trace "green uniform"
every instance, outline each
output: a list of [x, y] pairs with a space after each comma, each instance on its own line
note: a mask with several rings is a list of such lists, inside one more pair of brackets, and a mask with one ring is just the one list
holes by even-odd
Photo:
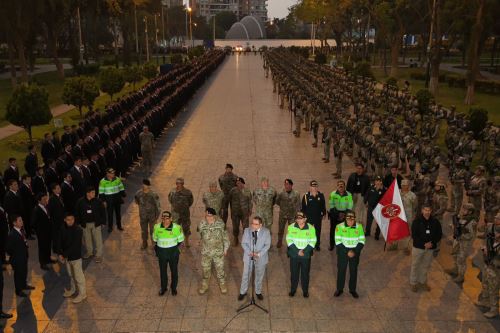
[[154, 225], [153, 240], [156, 244], [155, 250], [159, 259], [159, 263], [161, 284], [161, 289], [166, 291], [168, 282], [167, 266], [170, 266], [171, 276], [172, 279], [171, 284], [171, 290], [176, 290], [178, 281], [178, 269], [177, 269], [180, 251], [178, 245], [184, 241], [184, 235], [181, 226], [173, 222], [167, 229], [161, 223]]
[[217, 190], [216, 192], [205, 192], [203, 195], [202, 200], [205, 206], [205, 208], [212, 208], [216, 211], [217, 215], [221, 216], [221, 210], [224, 197], [224, 193], [221, 191]]
[[[336, 251], [338, 256], [337, 265], [338, 272], [337, 279], [337, 290], [342, 292], [344, 287], [347, 268], [349, 264], [349, 272], [350, 276], [349, 281], [349, 292], [356, 292], [357, 278], [357, 272], [360, 254], [365, 242], [365, 237], [362, 224], [356, 223], [354, 226], [350, 227], [345, 223], [341, 223], [336, 226], [335, 233], [335, 237]], [[351, 258], [347, 255], [350, 250], [354, 251], [355, 256]]]
[[276, 189], [270, 187], [266, 189], [259, 188], [254, 191], [253, 196], [253, 200], [255, 204], [256, 208], [255, 214], [263, 219], [263, 223], [265, 227], [271, 231], [272, 226], [273, 222], [273, 207], [275, 203], [276, 197]]
[[201, 236], [201, 261], [203, 281], [201, 286], [208, 288], [208, 284], [211, 273], [212, 262], [214, 264], [221, 289], [225, 284], [224, 259], [224, 254], [228, 249], [230, 244], [228, 236], [225, 229], [225, 225], [221, 220], [217, 219], [214, 223], [211, 224], [204, 220], [200, 224], [198, 228]]
[[184, 234], [188, 236], [191, 234], [190, 228], [191, 224], [190, 215], [190, 208], [192, 205], [194, 200], [192, 192], [189, 189], [183, 188], [180, 190], [174, 189], [168, 194], [168, 199], [172, 207], [174, 220], [176, 219], [183, 229]]
[[144, 245], [147, 245], [148, 232], [152, 240], [153, 230], [155, 223], [159, 216], [161, 208], [158, 194], [152, 191], [146, 193], [142, 191], [144, 190], [139, 190], [135, 195], [134, 199], [139, 208], [139, 212], [141, 231], [142, 240]]
[[285, 227], [293, 223], [295, 215], [299, 209], [301, 200], [300, 195], [296, 190], [292, 190], [288, 192], [284, 190], [276, 197], [276, 205], [278, 205], [280, 209], [279, 216], [278, 242], [278, 246], [281, 246], [282, 241], [285, 229]]
[[[288, 226], [288, 231], [286, 236], [286, 240], [288, 247], [288, 255], [290, 259], [291, 283], [291, 293], [295, 294], [298, 284], [300, 275], [301, 286], [304, 294], [308, 294], [309, 278], [311, 259], [312, 254], [317, 241], [316, 232], [313, 225], [306, 223], [302, 229], [299, 226], [297, 222]], [[303, 250], [304, 256], [299, 256], [299, 250]]]

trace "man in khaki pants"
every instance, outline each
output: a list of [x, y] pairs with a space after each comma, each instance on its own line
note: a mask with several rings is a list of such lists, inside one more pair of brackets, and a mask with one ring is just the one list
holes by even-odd
[[59, 259], [63, 262], [65, 262], [71, 282], [70, 290], [65, 290], [63, 296], [67, 298], [71, 297], [78, 291], [78, 295], [71, 301], [74, 303], [79, 303], [86, 299], [86, 287], [85, 278], [82, 267], [82, 258], [81, 254], [82, 240], [82, 235], [83, 233], [82, 228], [75, 224], [75, 219], [73, 215], [67, 214], [64, 220], [66, 222], [61, 231], [61, 238]]
[[102, 240], [101, 225], [105, 224], [106, 215], [104, 206], [101, 200], [95, 197], [95, 187], [88, 187], [85, 196], [79, 199], [76, 204], [75, 211], [75, 219], [77, 224], [83, 228], [83, 235], [85, 242], [86, 254], [82, 257], [86, 259], [94, 255], [94, 242], [95, 244], [95, 261], [98, 263], [102, 261], [102, 248], [103, 244]]

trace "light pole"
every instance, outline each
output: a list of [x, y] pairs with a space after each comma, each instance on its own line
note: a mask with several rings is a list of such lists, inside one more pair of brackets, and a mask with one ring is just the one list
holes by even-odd
[[148, 63], [150, 59], [149, 52], [148, 34], [148, 29], [147, 16], [144, 16], [145, 30], [145, 35], [146, 53], [146, 60]]
[[82, 41], [82, 34], [81, 25], [80, 12], [79, 5], [77, 8], [77, 19], [78, 23], [79, 41], [79, 63], [80, 65], [83, 64], [83, 53], [84, 49]]
[[160, 15], [156, 13], [154, 15], [155, 36], [155, 46], [153, 51], [154, 53], [155, 58], [156, 57], [157, 63], [158, 65], [158, 57], [157, 59], [158, 53], [158, 31], [159, 31], [157, 27], [157, 15]]
[[137, 14], [137, 6], [138, 5], [134, 4], [134, 16], [135, 30], [135, 34], [136, 50], [137, 55], [139, 52], [139, 44], [138, 31]]
[[[190, 7], [188, 8], [189, 16], [189, 35], [190, 41], [191, 43], [189, 44], [193, 44], [192, 28], [192, 8]], [[195, 45], [191, 45], [193, 46]]]

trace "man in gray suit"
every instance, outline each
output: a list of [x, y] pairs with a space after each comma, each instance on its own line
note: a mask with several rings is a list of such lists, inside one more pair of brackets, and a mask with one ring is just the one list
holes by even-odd
[[246, 296], [252, 272], [252, 258], [255, 264], [255, 292], [258, 299], [263, 301], [262, 288], [262, 283], [264, 276], [266, 266], [268, 262], [268, 253], [271, 243], [271, 238], [270, 231], [263, 226], [263, 221], [261, 217], [255, 216], [252, 220], [250, 227], [245, 229], [243, 235], [241, 245], [244, 251], [243, 259], [244, 267], [239, 297], [237, 299], [241, 301]]

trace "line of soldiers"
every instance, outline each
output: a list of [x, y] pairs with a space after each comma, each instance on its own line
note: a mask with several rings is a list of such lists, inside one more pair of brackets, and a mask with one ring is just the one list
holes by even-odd
[[[57, 132], [46, 133], [41, 148], [41, 161], [34, 146], [30, 146], [24, 165], [26, 173], [21, 175], [15, 158], [10, 158], [8, 166], [0, 180], [0, 256], [4, 264], [9, 263], [6, 259], [6, 246], [9, 235], [21, 234], [27, 250], [29, 240], [34, 240], [36, 235], [41, 269], [47, 270], [49, 264], [57, 262], [52, 253], [60, 254], [60, 234], [65, 224], [65, 216], [74, 216], [77, 225], [82, 228], [86, 251], [84, 259], [94, 256], [97, 263], [102, 259], [102, 242], [100, 226], [108, 223], [108, 233], [112, 230], [114, 218], [119, 230], [123, 230], [121, 223], [121, 210], [125, 189], [120, 176], [126, 176], [129, 170], [141, 154], [141, 137], [150, 130], [156, 139], [196, 91], [225, 58], [226, 53], [220, 50], [211, 50], [187, 64], [174, 67], [170, 72], [148, 82], [143, 88], [120, 99], [108, 106], [104, 112], [89, 112], [80, 124], [64, 128], [64, 134], [59, 138]], [[26, 269], [13, 261], [12, 265], [15, 273]], [[23, 226], [21, 231], [14, 228], [14, 223], [18, 219]], [[94, 198], [97, 192], [100, 198]], [[143, 198], [137, 197], [138, 202]]]
[[[447, 210], [461, 223], [475, 219], [476, 223], [467, 225], [482, 230], [486, 224], [490, 229], [499, 210], [500, 198], [500, 178], [498, 174], [500, 163], [500, 130], [490, 122], [480, 134], [469, 130], [469, 120], [452, 107], [448, 109], [431, 101], [429, 112], [421, 114], [417, 99], [406, 89], [400, 90], [395, 86], [387, 84], [381, 85], [372, 79], [356, 76], [340, 68], [333, 68], [307, 61], [283, 48], [277, 48], [263, 54], [265, 72], [267, 77], [271, 71], [274, 91], [278, 94], [279, 105], [283, 108], [288, 105], [294, 136], [299, 137], [302, 130], [311, 131], [313, 138], [312, 147], [317, 148], [320, 135], [323, 146], [323, 162], [329, 163], [332, 148], [337, 170], [332, 174], [337, 178], [342, 178], [342, 159], [346, 155], [361, 166], [365, 166], [371, 181], [392, 172], [405, 174], [417, 199], [414, 212], [419, 212], [426, 201], [432, 203], [433, 216], [442, 221]], [[464, 258], [470, 255], [475, 232], [454, 242], [464, 242], [454, 246], [454, 256], [457, 260], [457, 268], [450, 271], [457, 274], [455, 280], [461, 284], [466, 266]], [[440, 178], [442, 166], [447, 167], [451, 193], [451, 201], [446, 190], [446, 181]], [[473, 158], [479, 149], [484, 166], [478, 166], [471, 172]], [[437, 142], [444, 131], [446, 150], [442, 149]], [[480, 212], [484, 209], [484, 224], [479, 223]], [[479, 233], [479, 237], [484, 237], [484, 233]], [[498, 314], [497, 305], [494, 316]]]

